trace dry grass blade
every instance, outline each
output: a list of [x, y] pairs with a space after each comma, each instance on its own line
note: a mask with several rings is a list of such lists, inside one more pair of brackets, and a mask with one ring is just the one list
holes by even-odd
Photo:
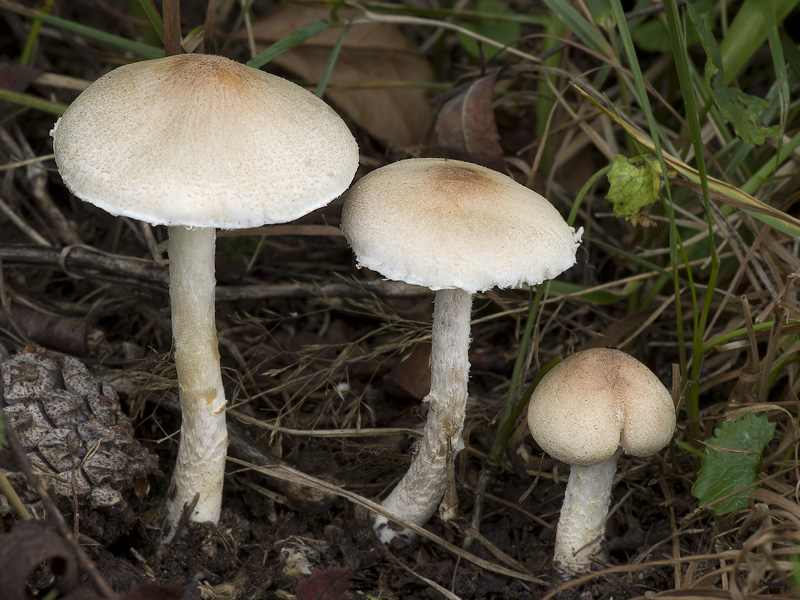
[[536, 583], [545, 584], [542, 580], [528, 573], [508, 569], [494, 564], [471, 553], [465, 551], [423, 528], [407, 521], [398, 518], [378, 504], [356, 494], [287, 466], [269, 467], [264, 467], [229, 457], [228, 461], [237, 465], [250, 468], [257, 472], [311, 488], [346, 499], [352, 503], [375, 513], [380, 514], [404, 527], [409, 529], [419, 536], [440, 546], [451, 553], [493, 573]]

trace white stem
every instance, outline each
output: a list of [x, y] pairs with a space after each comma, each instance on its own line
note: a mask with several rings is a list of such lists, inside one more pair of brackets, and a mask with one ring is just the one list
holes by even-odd
[[617, 461], [622, 452], [620, 448], [611, 458], [603, 462], [589, 466], [572, 466], [558, 523], [553, 563], [569, 577], [591, 569], [591, 558], [600, 556], [605, 529], [605, 522], [609, 508], [611, 489], [615, 474]]
[[225, 460], [228, 440], [225, 419], [225, 399], [220, 370], [218, 344], [215, 321], [215, 232], [213, 228], [188, 229], [181, 227], [169, 227], [169, 258], [171, 310], [173, 341], [182, 415], [181, 439], [167, 502], [167, 542], [184, 510], [198, 495], [198, 500], [188, 518], [193, 521], [217, 523], [220, 517]]
[[[443, 496], [445, 488], [448, 445], [454, 456], [464, 447], [461, 435], [465, 417], [469, 371], [469, 350], [472, 294], [457, 289], [437, 291], [435, 298], [432, 332], [431, 365], [431, 390], [425, 401], [430, 405], [423, 435], [408, 471], [398, 485], [383, 502], [382, 506], [396, 515], [418, 525], [424, 524], [435, 511]], [[408, 530], [398, 531], [390, 528], [385, 517], [377, 515], [374, 527], [380, 539], [386, 543], [398, 535], [409, 535]]]

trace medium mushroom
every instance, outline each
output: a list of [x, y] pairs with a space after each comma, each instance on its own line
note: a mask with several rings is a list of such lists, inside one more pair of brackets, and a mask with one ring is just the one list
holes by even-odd
[[[447, 453], [457, 454], [463, 447], [461, 436], [464, 423], [469, 369], [468, 355], [472, 294], [496, 287], [516, 287], [525, 283], [533, 285], [554, 277], [574, 264], [581, 231], [575, 232], [545, 198], [502, 174], [474, 164], [454, 160], [417, 158], [404, 160], [377, 169], [354, 184], [344, 197], [342, 229], [360, 265], [375, 270], [388, 278], [427, 287], [436, 292], [433, 310], [430, 393], [426, 398], [429, 408], [423, 436], [407, 473], [381, 505], [396, 515], [421, 526], [435, 511], [445, 491]], [[409, 531], [395, 532], [383, 516], [376, 517], [375, 528], [381, 540], [387, 542], [399, 534], [408, 535]]]
[[113, 214], [169, 226], [170, 290], [174, 347], [182, 416], [182, 434], [167, 503], [167, 540], [184, 510], [197, 499], [189, 516], [191, 521], [219, 521], [226, 450], [225, 399], [220, 370], [214, 300], [215, 228], [236, 229], [290, 221], [321, 207], [345, 191], [358, 166], [358, 147], [343, 120], [321, 100], [293, 83], [220, 56], [178, 55], [121, 66], [92, 83], [68, 108], [51, 131], [58, 170], [72, 194]]
[[651, 456], [667, 445], [672, 438], [676, 423], [675, 411], [670, 394], [658, 378], [643, 364], [626, 353], [615, 349], [597, 348], [575, 353], [550, 370], [537, 385], [529, 403], [528, 420], [531, 433], [540, 447], [553, 457], [572, 466], [557, 528], [554, 556], [555, 566], [569, 577], [590, 569], [592, 559], [601, 557], [605, 523], [617, 461], [622, 452], [642, 458]]

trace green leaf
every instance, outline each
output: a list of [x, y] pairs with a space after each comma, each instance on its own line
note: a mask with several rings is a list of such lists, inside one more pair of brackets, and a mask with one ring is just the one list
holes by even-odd
[[723, 115], [731, 122], [737, 135], [747, 144], [753, 146], [762, 145], [767, 137], [774, 137], [780, 135], [780, 126], [767, 127], [758, 122], [759, 115], [770, 105], [766, 100], [748, 94], [737, 88], [731, 88], [726, 84], [721, 53], [716, 41], [706, 26], [704, 17], [690, 3], [686, 7], [698, 33], [707, 55], [705, 71], [706, 80], [713, 93], [715, 101]]
[[[692, 494], [704, 505], [708, 504], [753, 484], [758, 481], [758, 471], [761, 461], [761, 455], [767, 443], [772, 439], [776, 425], [770, 422], [764, 415], [758, 417], [748, 412], [744, 417], [736, 421], [722, 423], [722, 427], [715, 430], [715, 436], [706, 440], [706, 447], [697, 480], [692, 488]], [[722, 515], [747, 506], [747, 501], [754, 488], [750, 488], [714, 504], [715, 515]]]
[[616, 155], [612, 166], [607, 176], [610, 186], [606, 199], [613, 203], [615, 216], [624, 218], [635, 225], [648, 226], [652, 224], [649, 218], [649, 207], [657, 201], [661, 185], [661, 171], [660, 166], [655, 157], [647, 156], [628, 158], [622, 155]]
[[[463, 24], [464, 28], [505, 45], [509, 45], [518, 40], [521, 34], [520, 24], [516, 22], [491, 19], [483, 19], [474, 24]], [[514, 14], [503, 0], [478, 0], [475, 11], [501, 15]], [[463, 48], [474, 57], [480, 57], [480, 51], [477, 40], [467, 35], [459, 33], [458, 38]], [[501, 57], [506, 53], [496, 48], [486, 49], [489, 57], [496, 58]]]

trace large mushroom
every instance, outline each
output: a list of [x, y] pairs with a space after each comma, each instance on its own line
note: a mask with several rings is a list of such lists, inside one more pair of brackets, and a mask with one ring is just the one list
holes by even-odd
[[227, 441], [224, 393], [220, 370], [214, 303], [215, 228], [236, 229], [290, 221], [324, 205], [346, 190], [358, 165], [358, 147], [343, 120], [321, 100], [293, 83], [222, 57], [207, 55], [180, 55], [121, 66], [98, 79], [71, 104], [52, 129], [58, 171], [72, 194], [111, 213], [169, 226], [170, 287], [174, 347], [182, 415], [182, 434], [167, 503], [167, 530], [173, 529], [186, 507], [191, 506], [190, 520], [215, 522], [219, 520]]
[[[468, 355], [472, 294], [496, 287], [516, 287], [525, 283], [533, 285], [554, 277], [574, 264], [581, 233], [568, 226], [553, 206], [540, 195], [500, 173], [470, 163], [453, 160], [416, 158], [400, 161], [375, 170], [355, 183], [344, 197], [342, 229], [360, 265], [377, 271], [391, 279], [424, 286], [436, 291], [432, 326], [431, 389], [426, 399], [429, 409], [423, 436], [409, 470], [381, 505], [396, 515], [415, 524], [424, 524], [436, 509], [444, 494], [448, 451], [455, 455], [464, 445], [461, 437], [465, 416], [469, 370]], [[383, 516], [376, 517], [375, 528], [382, 542], [409, 531], [395, 531]]]
[[592, 560], [601, 556], [605, 524], [617, 461], [622, 452], [642, 458], [651, 456], [667, 445], [672, 438], [676, 423], [675, 411], [670, 393], [656, 376], [643, 363], [617, 349], [597, 348], [575, 353], [550, 370], [538, 384], [530, 400], [528, 418], [531, 433], [541, 448], [555, 458], [572, 465], [557, 528], [554, 558], [555, 566], [569, 577], [590, 569]]

